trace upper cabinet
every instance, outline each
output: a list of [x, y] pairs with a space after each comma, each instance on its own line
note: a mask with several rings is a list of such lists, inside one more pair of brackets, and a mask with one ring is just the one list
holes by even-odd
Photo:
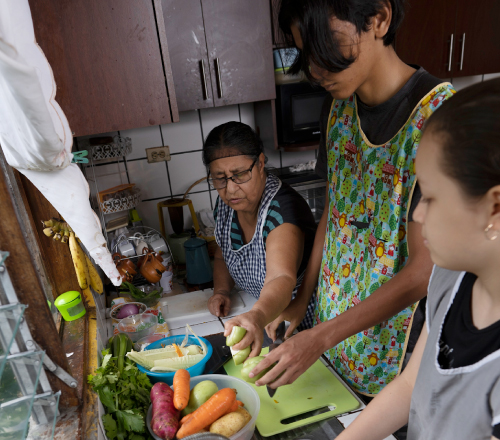
[[482, 0], [478, 2], [472, 2], [468, 0], [408, 0], [405, 18], [396, 37], [396, 51], [403, 61], [422, 66], [433, 75], [442, 78], [457, 77], [500, 72], [500, 27], [498, 21], [500, 14], [500, 2], [496, 0]]
[[[179, 120], [167, 47], [163, 26], [163, 16], [156, 24], [155, 7], [152, 0], [74, 0], [70, 1], [52, 0], [29, 0], [33, 19], [36, 39], [52, 67], [57, 87], [56, 99], [64, 111], [75, 136], [169, 123]], [[153, 0], [160, 7], [159, 0]]]
[[274, 99], [275, 95], [274, 70], [273, 64], [270, 7], [269, 0], [185, 0], [161, 0], [170, 57], [179, 111]]

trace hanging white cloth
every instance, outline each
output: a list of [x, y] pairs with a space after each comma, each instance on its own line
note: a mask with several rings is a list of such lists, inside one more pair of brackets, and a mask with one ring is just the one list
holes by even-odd
[[36, 42], [28, 0], [0, 0], [0, 143], [8, 164], [17, 169], [31, 181], [64, 218], [74, 231], [90, 254], [115, 286], [121, 285], [121, 278], [113, 262], [102, 233], [100, 222], [90, 205], [88, 184], [78, 166], [72, 163], [72, 134], [66, 117], [55, 99], [56, 87], [52, 70], [44, 54]]

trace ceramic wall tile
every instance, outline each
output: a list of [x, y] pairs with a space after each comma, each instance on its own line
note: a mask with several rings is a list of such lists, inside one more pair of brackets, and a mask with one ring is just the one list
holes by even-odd
[[492, 74], [487, 74], [483, 75], [483, 80], [486, 81], [491, 79], [498, 78], [500, 77], [500, 73], [494, 73]]
[[203, 141], [201, 133], [199, 114], [197, 110], [185, 112], [179, 113], [179, 122], [167, 124], [161, 126], [164, 144], [169, 146], [171, 153], [178, 153], [182, 152], [202, 149], [203, 145]]
[[[207, 209], [211, 210], [212, 209], [210, 201], [210, 196], [209, 191], [204, 191], [206, 192], [189, 194], [186, 198], [189, 198], [193, 204], [194, 209], [196, 213], [203, 209]], [[184, 218], [184, 228], [188, 230], [193, 227], [193, 223], [191, 213], [186, 205], [183, 212]]]
[[254, 107], [253, 103], [247, 103], [243, 104], [239, 105], [240, 110], [241, 122], [247, 124], [255, 130], [255, 120]]
[[234, 105], [230, 106], [225, 106], [216, 108], [212, 108], [204, 109], [200, 110], [201, 114], [202, 127], [203, 131], [203, 137], [205, 140], [210, 131], [217, 126], [230, 121], [240, 121], [240, 118], [238, 109], [238, 105]]
[[452, 79], [452, 83], [456, 90], [459, 91], [469, 86], [483, 81], [483, 75], [475, 75], [473, 76], [464, 77], [458, 78], [454, 78]]
[[162, 142], [160, 128], [158, 125], [119, 131], [122, 137], [130, 137], [132, 144], [132, 152], [127, 157], [127, 159], [144, 158], [146, 157], [145, 149], [148, 148], [162, 146]]
[[305, 163], [315, 159], [314, 150], [307, 150], [309, 151], [293, 152], [282, 152], [282, 166], [285, 167], [301, 163]]
[[130, 180], [140, 188], [142, 196], [142, 200], [159, 197], [170, 198], [170, 188], [168, 180], [167, 170], [165, 162], [153, 163], [148, 163], [146, 159], [127, 162]]
[[[174, 155], [168, 163], [168, 167], [170, 175], [171, 190], [173, 195], [182, 195], [189, 187], [192, 184], [202, 177], [206, 176], [206, 169], [202, 161], [202, 153], [200, 152], [187, 153], [178, 155]], [[203, 183], [193, 189], [193, 191], [200, 191], [208, 188], [206, 183]]]
[[[158, 216], [157, 205], [161, 200], [151, 201], [143, 202], [139, 203], [136, 208], [142, 221], [144, 226], [150, 227], [155, 229], [159, 231], [161, 230]], [[164, 213], [166, 225], [169, 225], [168, 216], [168, 212], [165, 208]], [[170, 232], [168, 231], [166, 233], [172, 233], [171, 229], [170, 227]]]

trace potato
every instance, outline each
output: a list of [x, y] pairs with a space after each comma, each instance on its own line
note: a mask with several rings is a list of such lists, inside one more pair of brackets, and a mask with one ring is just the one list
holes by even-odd
[[230, 437], [242, 429], [252, 418], [248, 411], [240, 407], [236, 412], [232, 412], [223, 416], [210, 425], [209, 432], [219, 434]]

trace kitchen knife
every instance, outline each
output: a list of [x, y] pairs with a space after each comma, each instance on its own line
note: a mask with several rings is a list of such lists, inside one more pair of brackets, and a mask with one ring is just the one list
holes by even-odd
[[[283, 321], [278, 327], [276, 331], [276, 338], [273, 343], [269, 345], [269, 353], [274, 349], [278, 347], [284, 340], [284, 338], [286, 330], [285, 324]], [[272, 398], [275, 394], [277, 390], [272, 388], [267, 385], [266, 386], [267, 390], [270, 397]]]

